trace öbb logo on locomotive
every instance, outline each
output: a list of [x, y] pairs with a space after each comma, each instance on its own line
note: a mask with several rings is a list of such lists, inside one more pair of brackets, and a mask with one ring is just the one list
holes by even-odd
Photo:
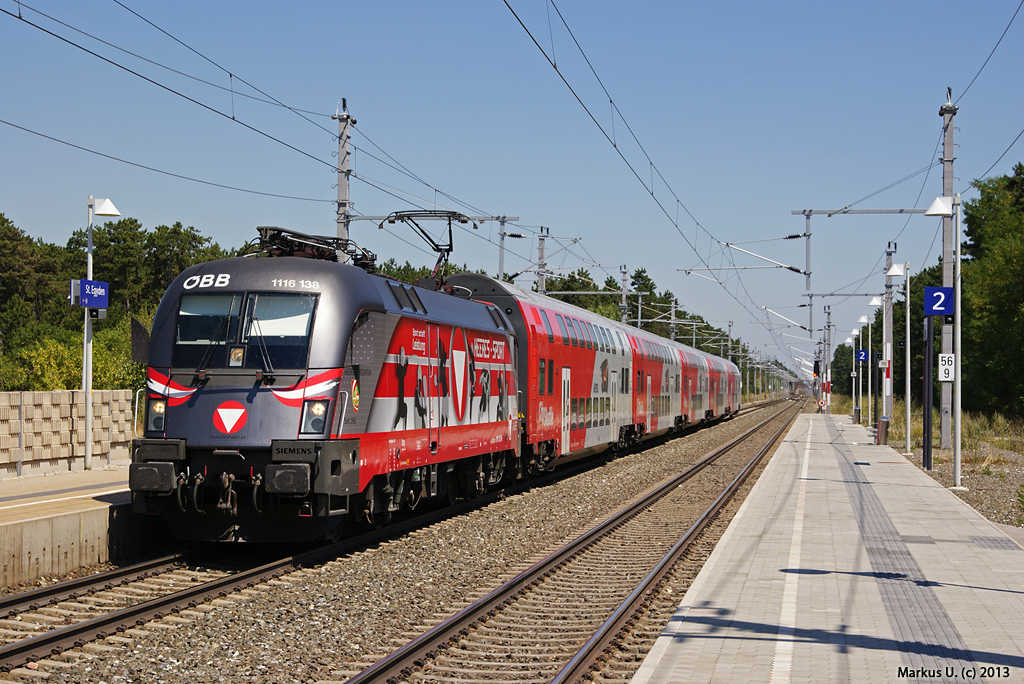
[[[281, 229], [261, 228], [260, 254], [193, 265], [172, 281], [156, 312], [149, 341], [144, 435], [134, 442], [130, 478], [134, 511], [161, 516], [180, 539], [294, 541], [337, 538], [346, 523], [385, 521], [392, 514], [431, 497], [454, 502], [564, 463], [704, 421], [724, 418], [739, 409], [739, 371], [733, 363], [481, 274], [461, 274], [412, 286], [375, 274], [371, 255], [336, 239], [304, 235]], [[338, 261], [339, 249], [347, 249], [350, 263]], [[238, 501], [226, 512], [217, 502]]]

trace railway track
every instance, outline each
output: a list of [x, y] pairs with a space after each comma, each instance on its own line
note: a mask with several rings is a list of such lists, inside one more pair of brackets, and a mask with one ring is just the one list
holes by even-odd
[[241, 580], [251, 572], [252, 558], [231, 560], [211, 547], [203, 547], [5, 597], [0, 603], [0, 672], [11, 672], [21, 664], [36, 662], [98, 639], [115, 638], [148, 622], [196, 606], [212, 592], [220, 592], [222, 587]]
[[[799, 405], [783, 410], [678, 475], [469, 606], [359, 673], [354, 668], [333, 673], [334, 678], [350, 677], [349, 684], [392, 681], [455, 682], [463, 681], [566, 682], [582, 681], [608, 657], [617, 641], [640, 617], [678, 558], [687, 550], [777, 441], [799, 411]], [[694, 497], [692, 483], [700, 478], [714, 484], [711, 496]], [[759, 434], [763, 441], [753, 457], [744, 448]]]
[[[97, 656], [117, 645], [130, 643], [132, 637], [145, 637], [153, 628], [170, 627], [190, 620], [217, 605], [231, 605], [224, 599], [234, 592], [252, 593], [261, 589], [261, 583], [278, 581], [292, 572], [466, 512], [505, 497], [596, 466], [607, 459], [597, 459], [588, 463], [575, 464], [521, 485], [446, 508], [399, 521], [382, 530], [370, 531], [328, 546], [283, 556], [268, 562], [237, 560], [230, 568], [209, 548], [190, 551], [23, 593], [0, 598], [0, 673], [26, 674], [24, 668], [59, 669], [62, 662], [76, 659], [82, 649]], [[640, 449], [666, 441], [661, 439], [647, 442]]]

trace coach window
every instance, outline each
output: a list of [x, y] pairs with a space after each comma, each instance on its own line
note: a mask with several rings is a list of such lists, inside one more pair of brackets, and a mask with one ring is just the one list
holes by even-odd
[[571, 321], [576, 330], [579, 340], [579, 344], [581, 348], [587, 348], [587, 341], [585, 336], [583, 327], [577, 319], [573, 318]]
[[600, 337], [597, 333], [597, 326], [593, 326], [589, 323], [587, 323], [589, 329], [594, 340], [594, 347], [600, 351], [604, 352], [605, 350], [603, 344], [603, 342]]
[[538, 376], [539, 380], [538, 385], [539, 389], [538, 391], [540, 395], [544, 394], [546, 383], [546, 376], [545, 372], [546, 368], [546, 364], [545, 359], [539, 359], [539, 371]]
[[568, 327], [568, 333], [570, 337], [572, 346], [578, 346], [577, 336], [576, 331], [571, 318], [566, 317], [565, 322]]
[[595, 349], [596, 347], [585, 322], [580, 321], [580, 326], [584, 336], [586, 340], [587, 348], [590, 349]]
[[577, 423], [578, 400], [575, 398], [571, 398], [571, 409], [570, 430], [576, 430], [578, 426]]
[[567, 322], [575, 332], [578, 339], [580, 348], [586, 348], [586, 341], [582, 331], [581, 327], [576, 319], [567, 317]]
[[548, 359], [548, 373], [547, 392], [550, 396], [554, 394], [555, 366], [553, 359]]
[[615, 346], [613, 336], [612, 338], [611, 332], [606, 328], [602, 328], [603, 331], [606, 338], [609, 352], [613, 354], [617, 354], [617, 350]]
[[568, 346], [570, 343], [569, 337], [566, 330], [565, 323], [561, 315], [556, 313], [555, 315], [556, 319], [561, 335], [563, 344]]
[[594, 326], [590, 329], [594, 332], [594, 338], [596, 345], [601, 348], [601, 351], [607, 351], [604, 345], [604, 336], [601, 335], [601, 326]]
[[545, 311], [541, 310], [540, 315], [542, 319], [547, 332], [549, 344], [554, 342], [554, 336], [552, 328], [547, 315]]

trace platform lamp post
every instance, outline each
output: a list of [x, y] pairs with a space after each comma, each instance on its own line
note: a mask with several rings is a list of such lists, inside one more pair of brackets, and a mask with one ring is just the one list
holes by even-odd
[[856, 346], [854, 342], [853, 336], [858, 335], [858, 330], [853, 330], [846, 341], [851, 347], [851, 418], [856, 422], [857, 415], [856, 411], [857, 405], [856, 397], [857, 379], [858, 374], [856, 370]]
[[961, 406], [962, 393], [961, 370], [962, 365], [961, 328], [961, 293], [962, 285], [961, 262], [961, 221], [962, 205], [960, 193], [956, 193], [953, 197], [937, 197], [930, 207], [924, 212], [926, 216], [955, 217], [954, 236], [955, 250], [954, 273], [954, 295], [955, 305], [954, 328], [954, 401], [953, 411], [955, 440], [953, 444], [954, 452], [954, 489], [961, 489]]
[[[82, 389], [85, 401], [85, 425], [84, 468], [89, 471], [92, 467], [92, 403], [91, 399], [92, 387], [92, 323], [90, 307], [84, 307], [84, 332]], [[93, 246], [92, 233], [94, 216], [115, 217], [121, 216], [111, 201], [103, 198], [95, 199], [90, 195], [87, 200], [88, 214], [87, 245], [87, 280], [93, 280], [93, 261], [92, 254]]]
[[[873, 349], [873, 338], [871, 333], [874, 314], [869, 319], [869, 362], [868, 366], [869, 376], [869, 404], [871, 416], [869, 422], [869, 429], [874, 423], [877, 430], [877, 424], [879, 416], [877, 402], [875, 399], [875, 394], [879, 389], [879, 379], [876, 375], [878, 370]], [[876, 307], [883, 304], [882, 298], [877, 296], [870, 299], [869, 306]]]
[[[863, 418], [863, 391], [864, 369], [858, 361], [858, 384], [857, 395], [858, 419], [857, 424], [860, 425]], [[858, 343], [858, 349], [863, 350], [863, 325], [857, 329]], [[867, 315], [858, 318], [858, 323], [863, 324], [867, 323]]]
[[887, 272], [887, 276], [905, 276], [905, 315], [906, 325], [904, 346], [905, 348], [905, 449], [904, 456], [911, 456], [911, 403], [910, 380], [910, 280], [910, 262], [903, 264], [894, 264]]

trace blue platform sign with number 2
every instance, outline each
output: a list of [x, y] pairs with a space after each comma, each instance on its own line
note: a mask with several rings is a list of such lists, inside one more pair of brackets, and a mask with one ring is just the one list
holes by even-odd
[[924, 298], [924, 315], [928, 316], [933, 315], [955, 314], [954, 288], [950, 287], [934, 287], [926, 286]]

